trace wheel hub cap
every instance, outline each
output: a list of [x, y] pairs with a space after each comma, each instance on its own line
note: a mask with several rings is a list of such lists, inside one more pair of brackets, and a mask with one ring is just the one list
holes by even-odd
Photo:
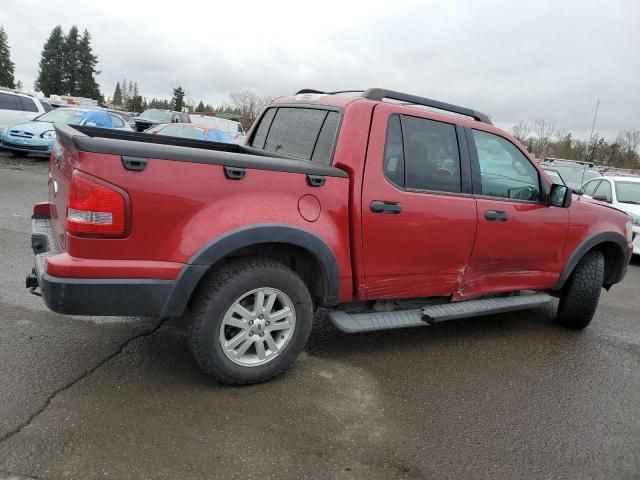
[[287, 345], [294, 331], [296, 318], [294, 305], [290, 298], [282, 291], [268, 287], [260, 287], [244, 294], [231, 305], [225, 314], [220, 328], [219, 341], [225, 355], [233, 362], [242, 366], [251, 367], [266, 364], [279, 355]]

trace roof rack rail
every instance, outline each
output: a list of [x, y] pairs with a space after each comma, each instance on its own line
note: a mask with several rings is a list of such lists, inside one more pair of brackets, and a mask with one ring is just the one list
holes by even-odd
[[455, 113], [473, 118], [477, 121], [493, 125], [488, 116], [475, 110], [427, 98], [380, 88], [372, 88], [365, 91], [362, 96], [368, 99], [381, 101], [385, 98], [434, 108]]
[[385, 98], [412, 104], [425, 106], [455, 113], [473, 118], [480, 122], [493, 125], [488, 116], [475, 110], [427, 98], [380, 88], [372, 88], [364, 90], [346, 90], [330, 92], [326, 92], [313, 89], [300, 89], [295, 95], [304, 94], [326, 94], [353, 93], [362, 92], [362, 97], [367, 99], [381, 101]]

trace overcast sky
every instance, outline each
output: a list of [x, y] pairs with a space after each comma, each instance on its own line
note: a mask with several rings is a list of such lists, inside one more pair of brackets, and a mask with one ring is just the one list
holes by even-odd
[[214, 1], [68, 1], [2, 0], [0, 7], [0, 22], [7, 31], [17, 78], [30, 88], [37, 75], [42, 46], [54, 26], [59, 23], [66, 32], [72, 24], [90, 31], [102, 74], [97, 77], [105, 96], [112, 96], [116, 82], [124, 77], [137, 81], [143, 97], [170, 97], [173, 86], [182, 85], [194, 101], [216, 104], [226, 100], [229, 92], [250, 89], [261, 95], [287, 95], [303, 87], [325, 90], [383, 87], [431, 97], [485, 111], [499, 126], [508, 127], [521, 120], [544, 118], [584, 137], [589, 135], [597, 98], [601, 101], [595, 129], [610, 139], [623, 129], [640, 127], [640, 0], [492, 1], [392, 1], [342, 2]]

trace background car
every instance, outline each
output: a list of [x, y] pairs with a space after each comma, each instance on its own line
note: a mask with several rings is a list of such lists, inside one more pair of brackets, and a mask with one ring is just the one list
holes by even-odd
[[547, 158], [540, 164], [544, 170], [552, 169], [561, 175], [565, 185], [569, 187], [575, 192], [581, 191], [582, 185], [586, 182], [594, 178], [602, 177], [601, 173], [593, 169], [593, 163], [562, 159]]
[[591, 180], [583, 185], [584, 196], [594, 201], [606, 203], [626, 213], [631, 217], [633, 236], [632, 240], [634, 247], [633, 253], [640, 256], [640, 177], [608, 176]]
[[8, 89], [0, 87], [0, 134], [9, 126], [20, 122], [32, 120], [38, 116], [52, 109], [50, 105], [33, 95], [16, 90]]
[[142, 132], [152, 127], [160, 124], [175, 123], [191, 123], [191, 121], [188, 114], [174, 111], [157, 109], [149, 109], [133, 119], [135, 125], [134, 129], [139, 132]]
[[216, 128], [227, 132], [236, 143], [244, 143], [245, 133], [243, 128], [240, 122], [234, 120], [212, 116], [199, 114], [189, 114], [191, 122], [200, 125], [205, 125], [211, 128]]
[[205, 125], [201, 125], [178, 123], [172, 123], [155, 126], [145, 132], [147, 133], [159, 135], [208, 141], [222, 143], [234, 143], [234, 141], [228, 133], [222, 130]]
[[62, 107], [43, 114], [31, 121], [23, 122], [8, 127], [0, 136], [0, 146], [18, 156], [25, 156], [30, 153], [48, 156], [56, 140], [56, 134], [52, 123], [80, 124], [87, 123], [83, 121], [85, 113], [98, 110], [107, 114], [111, 121], [111, 128], [121, 130], [132, 131], [131, 127], [120, 116], [106, 110], [98, 109]]

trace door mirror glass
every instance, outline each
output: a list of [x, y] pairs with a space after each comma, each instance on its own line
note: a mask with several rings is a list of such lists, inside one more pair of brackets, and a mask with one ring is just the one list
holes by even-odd
[[571, 190], [565, 185], [553, 184], [550, 191], [548, 198], [548, 204], [552, 206], [560, 207], [565, 208], [571, 204], [572, 194]]
[[593, 200], [600, 201], [608, 203], [610, 203], [612, 202], [610, 198], [609, 199], [606, 195], [600, 194], [593, 196]]

